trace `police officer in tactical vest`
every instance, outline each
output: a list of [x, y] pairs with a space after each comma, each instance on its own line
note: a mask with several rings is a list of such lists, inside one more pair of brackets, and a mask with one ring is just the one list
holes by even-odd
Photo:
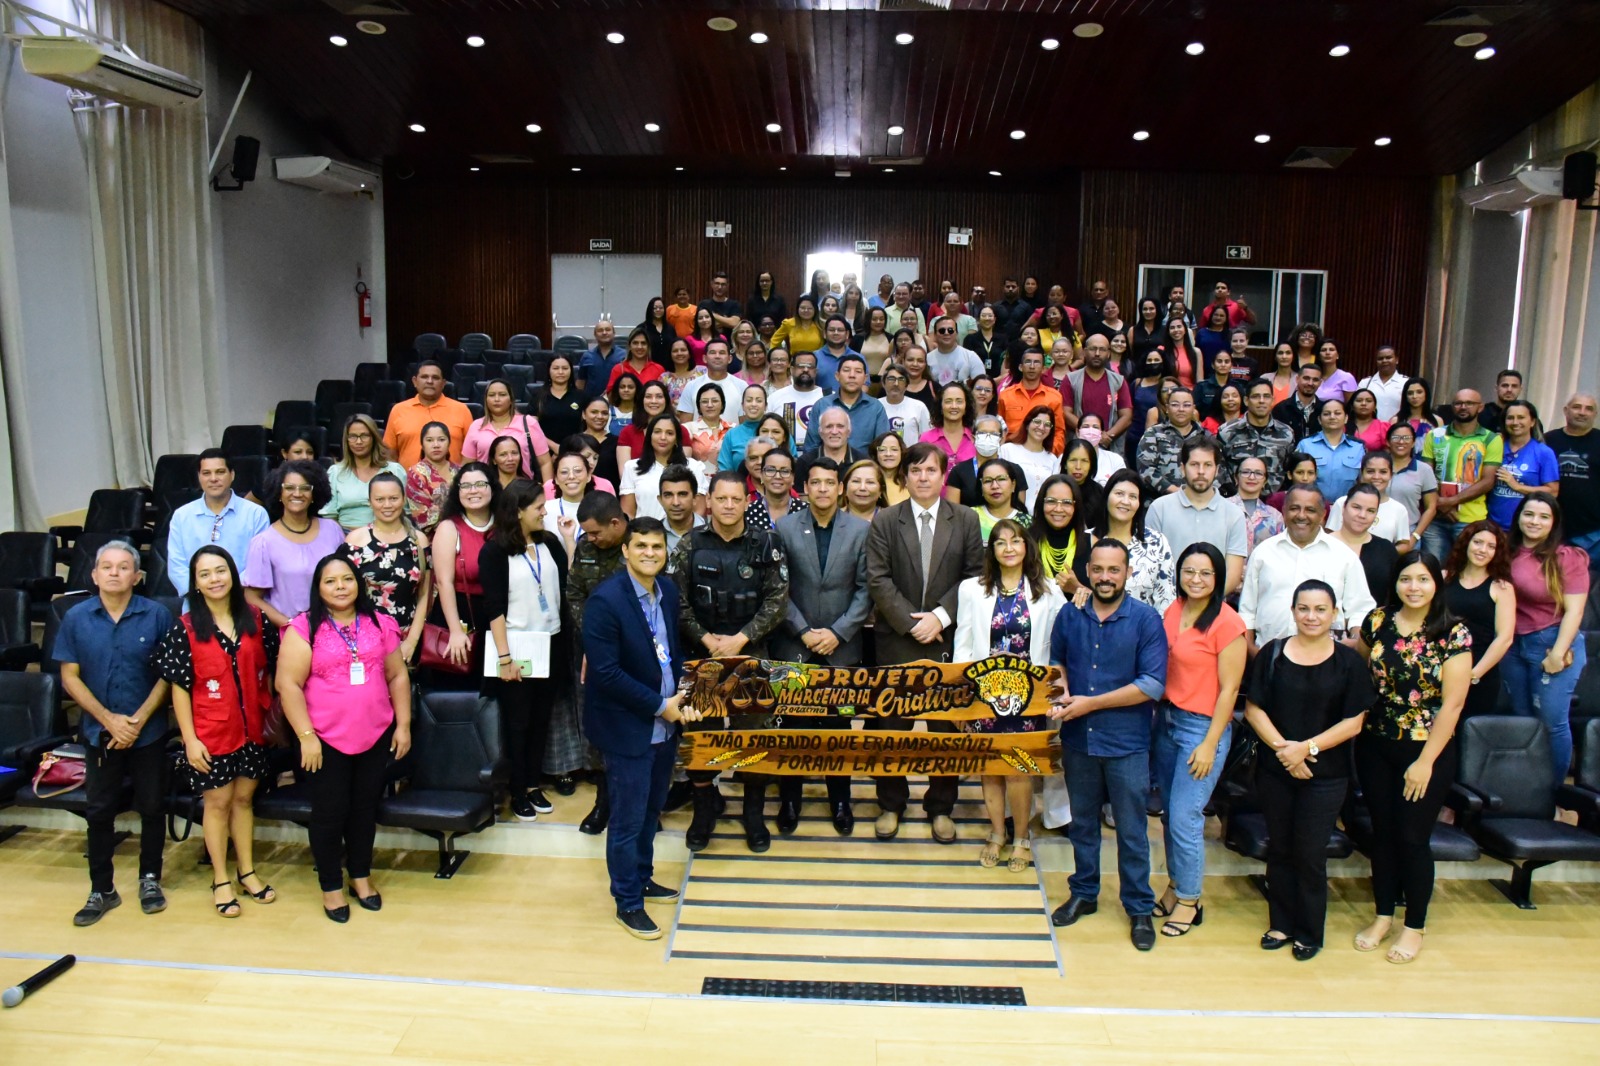
[[[683, 606], [681, 621], [687, 655], [703, 652], [706, 657], [766, 656], [766, 641], [784, 619], [788, 600], [788, 570], [781, 540], [769, 531], [747, 530], [743, 515], [748, 502], [743, 473], [720, 470], [711, 481], [709, 501], [710, 524], [685, 536], [674, 551], [667, 567], [679, 587]], [[692, 771], [694, 814], [685, 842], [691, 852], [706, 848], [716, 820], [715, 771]], [[752, 852], [765, 852], [770, 846], [770, 836], [764, 821], [765, 795], [773, 775], [745, 773], [743, 822], [747, 844]], [[741, 728], [767, 728], [774, 723], [740, 719]]]

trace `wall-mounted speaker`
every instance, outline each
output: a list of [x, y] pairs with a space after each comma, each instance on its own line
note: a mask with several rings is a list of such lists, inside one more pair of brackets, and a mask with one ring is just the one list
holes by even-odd
[[1596, 152], [1576, 152], [1565, 157], [1562, 170], [1562, 195], [1564, 199], [1580, 201], [1588, 200], [1596, 192], [1597, 164]]
[[261, 145], [259, 139], [241, 135], [235, 138], [232, 158], [225, 170], [234, 179], [234, 184], [228, 185], [221, 184], [220, 174], [212, 177], [212, 187], [214, 191], [241, 191], [245, 183], [255, 180]]

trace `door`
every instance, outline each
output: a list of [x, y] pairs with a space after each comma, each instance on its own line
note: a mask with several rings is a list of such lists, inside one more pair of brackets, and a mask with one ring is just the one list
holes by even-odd
[[920, 277], [920, 258], [897, 258], [872, 256], [863, 259], [862, 287], [866, 296], [871, 297], [876, 294], [879, 280], [884, 273], [892, 276], [896, 284], [903, 282], [908, 284]]
[[576, 255], [553, 255], [551, 260], [553, 337], [577, 336], [589, 341], [596, 322], [608, 318], [615, 326], [620, 340], [644, 318], [646, 306], [653, 297], [661, 295], [662, 259], [660, 255], [582, 254]]

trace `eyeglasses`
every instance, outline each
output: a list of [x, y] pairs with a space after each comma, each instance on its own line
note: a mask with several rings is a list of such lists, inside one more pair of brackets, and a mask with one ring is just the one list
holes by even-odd
[[286, 485], [282, 487], [282, 494], [292, 496], [309, 496], [313, 494], [313, 489], [309, 486], [292, 486]]
[[1011, 479], [1007, 477], [991, 477], [982, 479], [981, 484], [985, 487], [1005, 486], [1011, 484]]
[[957, 331], [953, 328], [940, 328], [935, 330], [936, 334], [944, 335], [953, 334]]
[[364, 433], [352, 433], [348, 434], [346, 439], [349, 441], [370, 441], [372, 438], [371, 434], [363, 432]]
[[1075, 508], [1075, 501], [1068, 499], [1054, 499], [1048, 498], [1043, 501], [1044, 508], [1049, 509], [1070, 509]]
[[1248, 477], [1264, 478], [1266, 475], [1264, 471], [1241, 469], [1238, 473], [1239, 478]]
[[784, 477], [785, 478], [794, 476], [792, 469], [786, 468], [777, 468], [765, 466], [761, 468], [761, 473], [766, 476]]
[[491, 487], [489, 481], [474, 481], [472, 482], [461, 482], [459, 488], [464, 491], [487, 489]]
[[1188, 579], [1214, 578], [1216, 573], [1212, 570], [1197, 570], [1190, 568], [1185, 568], [1180, 571], [1181, 578]]
[[220, 530], [226, 513], [216, 516], [211, 530], [210, 539], [210, 543], [217, 543], [220, 535]]

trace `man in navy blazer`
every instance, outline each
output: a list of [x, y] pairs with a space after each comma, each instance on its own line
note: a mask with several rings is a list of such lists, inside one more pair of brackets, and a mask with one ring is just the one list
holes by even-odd
[[680, 892], [653, 881], [653, 838], [668, 791], [681, 723], [698, 717], [690, 707], [681, 707], [678, 686], [685, 661], [678, 634], [679, 598], [673, 582], [657, 580], [667, 561], [666, 531], [660, 520], [645, 517], [629, 522], [621, 545], [625, 568], [601, 582], [590, 596], [584, 614], [583, 641], [588, 663], [584, 705], [584, 735], [605, 754], [605, 769], [610, 805], [606, 858], [618, 924], [639, 939], [658, 939], [663, 932], [644, 910], [645, 902], [676, 902]]

